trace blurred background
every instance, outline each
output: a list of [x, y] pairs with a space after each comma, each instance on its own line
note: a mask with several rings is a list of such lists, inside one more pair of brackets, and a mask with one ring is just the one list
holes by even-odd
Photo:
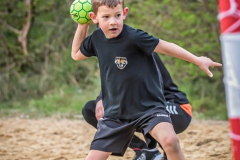
[[[0, 85], [0, 117], [40, 118], [44, 117], [77, 118], [81, 117], [81, 109], [86, 102], [91, 99], [95, 99], [100, 90], [100, 84], [98, 62], [96, 58], [89, 58], [83, 61], [77, 62], [73, 60], [70, 55], [71, 45], [77, 24], [70, 18], [69, 9], [73, 0], [56, 0], [52, 1], [46, 0], [0, 0]], [[217, 20], [218, 8], [217, 1], [206, 0], [125, 0], [125, 4], [130, 10], [126, 22], [130, 26], [141, 29], [157, 37], [177, 44], [195, 54], [199, 56], [206, 56], [216, 61], [221, 63], [221, 48], [219, 38], [220, 34], [219, 21]], [[186, 92], [193, 107], [193, 112], [196, 119], [204, 119], [227, 120], [227, 113], [223, 80], [223, 68], [215, 68], [211, 69], [214, 75], [211, 79], [196, 66], [187, 62], [168, 56], [160, 55], [176, 83], [182, 91]], [[89, 34], [96, 28], [91, 24]]]

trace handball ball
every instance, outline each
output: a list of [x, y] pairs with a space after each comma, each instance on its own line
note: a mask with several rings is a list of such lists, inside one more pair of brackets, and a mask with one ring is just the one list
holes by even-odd
[[71, 5], [70, 10], [70, 14], [72, 19], [76, 22], [82, 24], [86, 24], [91, 22], [91, 20], [89, 16], [89, 12], [93, 11], [92, 10], [91, 0], [75, 0]]

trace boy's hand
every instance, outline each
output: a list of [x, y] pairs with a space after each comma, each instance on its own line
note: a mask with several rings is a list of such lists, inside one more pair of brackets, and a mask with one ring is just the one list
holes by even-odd
[[95, 112], [96, 119], [99, 120], [101, 117], [102, 119], [102, 117], [104, 114], [104, 110], [102, 102], [102, 100], [99, 100], [96, 105]]
[[223, 65], [220, 63], [215, 62], [213, 61], [209, 58], [202, 56], [200, 57], [198, 57], [198, 63], [199, 69], [200, 67], [203, 71], [207, 73], [209, 77], [212, 77], [213, 75], [211, 71], [210, 72], [209, 67], [216, 67], [214, 66], [219, 67]]
[[89, 25], [93, 23], [91, 22], [91, 23], [84, 24], [76, 23], [80, 26], [91, 26]]

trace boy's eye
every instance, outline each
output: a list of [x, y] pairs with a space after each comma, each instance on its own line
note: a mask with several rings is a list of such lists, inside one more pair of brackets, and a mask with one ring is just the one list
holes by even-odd
[[103, 16], [103, 18], [108, 18], [110, 16]]
[[120, 17], [121, 15], [122, 14], [117, 14], [117, 17]]

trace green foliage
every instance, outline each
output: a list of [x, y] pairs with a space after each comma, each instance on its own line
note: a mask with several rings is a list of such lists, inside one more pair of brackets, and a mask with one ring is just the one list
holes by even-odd
[[[98, 66], [96, 58], [90, 58], [84, 61], [78, 62], [73, 61], [70, 56], [71, 45], [74, 33], [76, 29], [76, 24], [71, 18], [69, 11], [72, 0], [58, 0], [54, 1], [40, 0], [35, 0], [28, 6], [24, 0], [2, 0], [0, 3], [0, 40], [0, 81], [2, 85], [0, 88], [0, 112], [6, 114], [6, 108], [24, 113], [26, 112], [31, 113], [33, 117], [35, 112], [44, 115], [50, 115], [56, 111], [62, 114], [66, 113], [79, 111], [80, 107], [79, 103], [83, 105], [81, 97], [84, 95], [84, 100], [93, 99], [98, 93], [99, 86], [94, 85], [99, 79]], [[220, 34], [219, 23], [217, 19], [217, 2], [209, 0], [198, 1], [194, 0], [129, 0], [124, 3], [130, 10], [127, 18], [126, 23], [136, 28], [140, 28], [161, 39], [175, 43], [195, 54], [199, 56], [206, 56], [212, 58], [214, 61], [221, 62], [221, 49], [219, 39]], [[186, 62], [169, 56], [160, 55], [180, 89], [186, 92], [192, 104], [196, 115], [202, 115], [217, 119], [226, 119], [226, 113], [224, 87], [222, 82], [223, 74], [222, 68], [213, 68], [214, 77], [210, 78], [197, 67], [192, 64]], [[27, 43], [27, 50], [25, 52], [22, 37], [25, 30], [28, 33], [25, 39]], [[78, 93], [79, 89], [85, 93], [91, 87], [92, 93], [82, 95]], [[26, 27], [29, 21], [31, 25], [28, 31]], [[91, 25], [90, 32], [94, 30], [95, 26]], [[27, 18], [30, 11], [31, 18]]]
[[[130, 11], [129, 12], [127, 23], [135, 27], [140, 28], [160, 38], [177, 44], [191, 52], [199, 56], [206, 56], [216, 61], [221, 63], [221, 50], [219, 38], [219, 23], [217, 19], [217, 4], [215, 1], [205, 0], [200, 2], [194, 0], [176, 1], [178, 0], [144, 1], [137, 1], [131, 0], [129, 4]], [[171, 74], [175, 82], [177, 83], [181, 90], [186, 92], [190, 101], [193, 106], [193, 112], [200, 113], [208, 117], [219, 119], [226, 119], [227, 115], [226, 111], [224, 86], [222, 82], [223, 76], [223, 72], [222, 68], [217, 68], [211, 69], [215, 77], [210, 78], [196, 66], [190, 63], [168, 56], [160, 55]]]
[[[3, 88], [0, 89], [0, 100], [3, 101], [18, 100], [29, 97], [36, 98], [40, 98], [45, 94], [61, 87], [62, 85], [67, 84], [71, 86], [75, 86], [80, 88], [92, 83], [97, 67], [97, 63], [96, 59], [90, 59], [81, 63], [74, 62], [70, 56], [71, 43], [76, 25], [71, 18], [69, 14], [69, 10], [70, 2], [66, 3], [68, 1], [33, 1], [32, 8], [33, 8], [32, 15], [33, 16], [32, 23], [28, 36], [28, 48], [30, 54], [24, 55], [21, 45], [18, 42], [19, 35], [22, 30], [21, 26], [24, 26], [26, 19], [26, 9], [22, 9], [25, 4], [23, 1], [13, 1], [1, 1], [1, 10], [9, 16], [7, 17], [1, 15], [0, 19], [2, 23], [0, 34], [3, 38], [2, 44], [6, 47], [1, 47], [0, 64], [2, 66], [1, 70], [0, 81], [5, 84]], [[88, 65], [87, 63], [90, 63], [94, 65]], [[17, 17], [17, 21], [13, 20]]]
[[99, 81], [95, 81], [92, 86], [90, 86], [84, 89], [72, 87], [70, 87], [67, 85], [62, 86], [61, 89], [57, 89], [54, 91], [47, 93], [40, 99], [30, 98], [26, 100], [19, 101], [15, 101], [10, 103], [2, 103], [0, 109], [0, 117], [10, 117], [33, 118], [50, 117], [61, 118], [69, 118], [73, 119], [81, 117], [81, 110], [84, 105], [89, 99], [89, 97], [96, 97], [99, 91], [100, 86]]

